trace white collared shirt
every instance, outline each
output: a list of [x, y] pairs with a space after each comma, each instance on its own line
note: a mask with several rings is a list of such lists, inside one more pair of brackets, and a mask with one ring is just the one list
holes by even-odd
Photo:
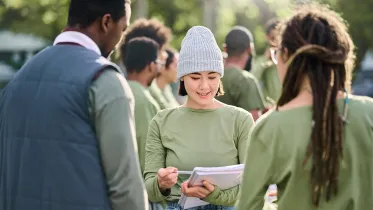
[[53, 44], [54, 45], [59, 44], [57, 43], [69, 42], [76, 43], [86, 48], [95, 52], [100, 55], [101, 55], [101, 52], [98, 46], [97, 45], [91, 38], [84, 34], [79, 32], [73, 31], [66, 31], [64, 32], [63, 32], [59, 35], [56, 38]]

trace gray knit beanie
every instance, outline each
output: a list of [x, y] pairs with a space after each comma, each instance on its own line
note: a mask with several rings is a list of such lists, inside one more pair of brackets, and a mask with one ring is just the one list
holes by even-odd
[[184, 76], [191, 73], [206, 71], [211, 71], [219, 73], [223, 77], [224, 73], [224, 69], [223, 58], [222, 53], [217, 44], [213, 34], [208, 28], [201, 26], [195, 26], [189, 29], [185, 37], [182, 42], [179, 57], [177, 69], [177, 78], [179, 79]]

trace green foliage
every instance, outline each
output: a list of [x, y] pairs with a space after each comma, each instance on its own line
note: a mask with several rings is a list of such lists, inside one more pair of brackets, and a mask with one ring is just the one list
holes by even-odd
[[353, 1], [343, 0], [324, 0], [321, 2], [330, 4], [333, 9], [342, 14], [342, 17], [346, 20], [349, 25], [349, 31], [357, 48], [356, 52], [357, 54], [357, 64], [359, 64], [365, 53], [369, 49], [373, 49], [373, 13], [370, 11], [373, 7], [373, 0], [357, 0]]
[[201, 5], [200, 1], [194, 0], [190, 1], [180, 0], [151, 0], [149, 7], [149, 17], [155, 17], [164, 22], [164, 24], [172, 29], [173, 33], [173, 39], [171, 45], [176, 48], [179, 49], [183, 38], [188, 30], [190, 28], [195, 25], [202, 25], [202, 20]]
[[2, 10], [4, 12], [0, 16], [0, 25], [4, 30], [4, 28], [15, 32], [19, 32], [33, 34], [45, 38], [49, 40], [53, 40], [55, 36], [59, 34], [61, 30], [65, 27], [67, 20], [68, 0], [5, 0], [5, 5], [0, 5], [0, 15]]
[[[56, 37], [65, 26], [67, 21], [68, 0], [4, 0], [0, 2], [0, 29], [5, 29], [17, 32], [27, 33], [36, 35], [51, 41]], [[289, 2], [295, 2], [290, 0], [219, 0], [219, 5], [217, 19], [217, 25], [215, 33], [219, 46], [222, 46], [226, 34], [233, 25], [242, 25], [248, 27], [254, 35], [257, 53], [262, 53], [266, 47], [263, 27], [266, 21], [273, 17], [286, 17], [289, 13]], [[195, 25], [203, 25], [202, 0], [148, 0], [149, 6], [149, 17], [156, 17], [173, 30], [174, 36], [171, 45], [176, 48], [179, 49], [182, 40], [189, 28]], [[350, 26], [350, 32], [357, 47], [357, 54], [359, 59], [362, 57], [366, 50], [373, 47], [373, 13], [369, 12], [373, 5], [373, 0], [358, 0], [353, 2], [346, 0], [320, 0], [323, 2], [328, 3], [341, 14], [348, 22]]]

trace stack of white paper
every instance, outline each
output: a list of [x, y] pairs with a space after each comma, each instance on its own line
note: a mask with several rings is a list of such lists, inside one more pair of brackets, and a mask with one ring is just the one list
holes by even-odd
[[265, 201], [269, 203], [273, 203], [273, 202], [277, 201], [277, 185], [273, 184], [271, 185], [270, 185], [265, 196]]
[[[217, 186], [223, 190], [231, 188], [241, 184], [242, 179], [241, 178], [244, 168], [244, 164], [237, 165], [228, 166], [220, 167], [195, 167], [189, 179], [189, 186], [203, 186], [202, 182], [205, 181]], [[192, 207], [207, 205], [208, 203], [203, 201], [198, 198], [192, 197], [187, 197], [182, 194], [179, 203], [183, 209], [194, 208]]]

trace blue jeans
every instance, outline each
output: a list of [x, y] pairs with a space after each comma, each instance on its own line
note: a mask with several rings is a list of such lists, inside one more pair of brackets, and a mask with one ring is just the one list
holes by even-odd
[[150, 201], [148, 202], [149, 204], [149, 210], [164, 210], [163, 206], [159, 203], [154, 203]]
[[[213, 205], [212, 204], [208, 204], [208, 205], [196, 207], [190, 208], [185, 210], [235, 210], [235, 208], [233, 207], [228, 207]], [[182, 210], [182, 209], [178, 203], [167, 203], [167, 207], [166, 210]]]

